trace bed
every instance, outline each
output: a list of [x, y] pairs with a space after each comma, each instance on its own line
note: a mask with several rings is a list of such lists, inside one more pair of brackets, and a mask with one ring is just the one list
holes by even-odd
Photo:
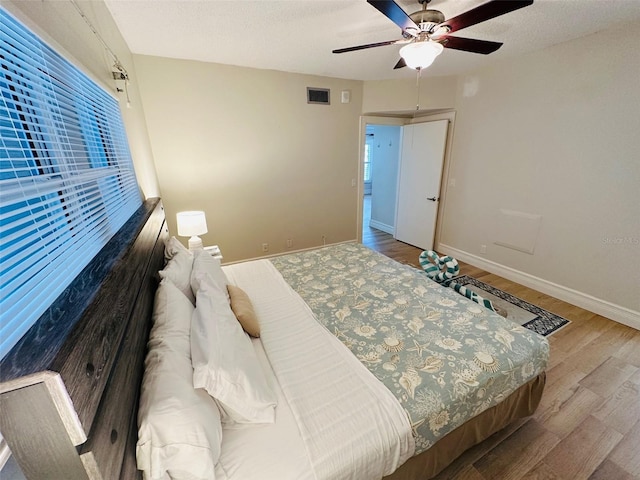
[[[214, 468], [216, 478], [228, 480], [330, 478], [354, 478], [425, 479], [434, 476], [467, 449], [515, 420], [533, 414], [542, 394], [549, 348], [547, 340], [430, 281], [421, 271], [393, 261], [353, 242], [271, 258], [218, 267], [223, 275], [217, 279], [244, 292], [260, 324], [260, 338], [245, 338], [259, 366], [260, 379], [272, 394], [274, 418], [251, 425], [225, 421], [218, 416], [229, 404], [215, 400], [202, 388], [196, 389], [202, 423], [211, 423], [211, 431], [201, 438], [211, 444], [221, 437]], [[163, 222], [153, 215], [154, 242], [136, 253], [149, 258], [139, 282], [146, 299], [144, 312], [132, 316], [128, 329], [137, 325], [142, 334], [127, 342], [137, 347], [118, 346], [108, 369], [114, 373], [136, 359], [129, 375], [104, 374], [107, 393], [99, 395], [93, 418], [104, 418], [103, 409], [113, 408], [115, 390], [132, 389], [111, 415], [129, 428], [126, 435], [103, 420], [86, 425], [77, 421], [80, 399], [74, 398], [74, 384], [88, 375], [62, 375], [54, 368], [41, 368], [57, 379], [56, 388], [70, 396], [72, 402], [55, 400], [52, 414], [75, 426], [76, 436], [70, 439], [74, 451], [64, 453], [76, 470], [63, 478], [136, 478], [136, 440], [138, 449], [137, 466], [151, 467], [141, 459], [140, 446], [147, 434], [142, 423], [150, 404], [149, 383], [141, 385], [143, 344], [148, 341], [147, 365], [159, 332], [149, 331], [152, 317], [157, 321], [158, 313], [149, 306], [149, 287], [156, 288], [164, 244], [169, 240]], [[36, 455], [24, 441], [26, 428], [5, 420], [0, 427], [23, 469], [35, 472], [26, 478], [56, 478], [45, 473], [53, 465], [60, 465], [61, 452]], [[24, 377], [4, 379], [0, 392], [5, 405], [18, 384], [26, 384]], [[198, 290], [191, 308], [180, 297], [184, 310], [194, 317], [202, 298], [209, 298]], [[210, 292], [209, 281], [202, 278], [202, 291]], [[212, 300], [208, 308], [228, 308]], [[88, 365], [81, 359], [78, 363], [85, 371]], [[144, 382], [155, 376], [147, 371]], [[83, 340], [75, 334], [74, 346]], [[71, 438], [74, 429], [63, 428]], [[129, 337], [119, 332], [120, 342]]]
[[[295, 321], [299, 322], [306, 307], [307, 329], [314, 323], [322, 326], [322, 330], [359, 360], [359, 365], [391, 392], [407, 418], [414, 445], [410, 460], [392, 474], [389, 478], [431, 478], [465, 450], [516, 419], [533, 414], [542, 393], [548, 349], [546, 340], [494, 314], [461, 296], [427, 279], [423, 273], [412, 267], [400, 264], [361, 245], [350, 243], [224, 267], [229, 282], [244, 288], [255, 303], [256, 312], [267, 327], [261, 347], [278, 362], [270, 365], [278, 372], [279, 363], [278, 346], [272, 346], [271, 323], [281, 324], [286, 309], [279, 310], [286, 298], [302, 299], [304, 305]], [[301, 344], [304, 332], [285, 348], [299, 347], [303, 356], [307, 345]], [[355, 478], [343, 473], [325, 478]], [[300, 422], [304, 422], [304, 412], [298, 412]], [[329, 402], [329, 398], [321, 397], [318, 403]], [[320, 361], [315, 357], [303, 365]], [[276, 327], [276, 337], [283, 335]]]

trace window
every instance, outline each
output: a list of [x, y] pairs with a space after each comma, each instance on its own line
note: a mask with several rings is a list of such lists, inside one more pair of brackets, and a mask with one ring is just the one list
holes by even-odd
[[371, 168], [370, 149], [370, 145], [368, 141], [366, 144], [365, 142], [364, 164], [364, 182], [367, 183], [371, 181]]
[[366, 138], [364, 148], [364, 183], [371, 183], [371, 161], [373, 142], [373, 134], [366, 134]]
[[117, 101], [88, 77], [45, 44], [5, 11], [0, 9], [0, 180], [0, 358], [4, 357], [11, 348], [110, 239], [142, 203]]

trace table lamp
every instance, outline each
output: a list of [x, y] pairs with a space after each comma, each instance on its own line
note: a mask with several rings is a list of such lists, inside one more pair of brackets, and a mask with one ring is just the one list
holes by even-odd
[[177, 221], [178, 235], [190, 237], [188, 244], [189, 248], [192, 252], [196, 250], [203, 249], [203, 243], [201, 239], [198, 235], [204, 234], [208, 232], [207, 227], [205, 213], [202, 211], [186, 211], [177, 213]]

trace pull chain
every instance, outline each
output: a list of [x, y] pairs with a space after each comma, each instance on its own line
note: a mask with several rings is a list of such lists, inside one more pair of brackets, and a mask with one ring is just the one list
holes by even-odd
[[419, 111], [420, 107], [420, 84], [421, 72], [421, 68], [417, 68], [417, 77], [416, 81], [417, 93], [417, 100], [416, 111]]

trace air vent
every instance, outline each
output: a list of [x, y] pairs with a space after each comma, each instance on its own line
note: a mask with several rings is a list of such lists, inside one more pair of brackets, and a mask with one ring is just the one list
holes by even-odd
[[317, 88], [307, 87], [307, 104], [317, 104], [330, 105], [330, 90], [328, 89]]

